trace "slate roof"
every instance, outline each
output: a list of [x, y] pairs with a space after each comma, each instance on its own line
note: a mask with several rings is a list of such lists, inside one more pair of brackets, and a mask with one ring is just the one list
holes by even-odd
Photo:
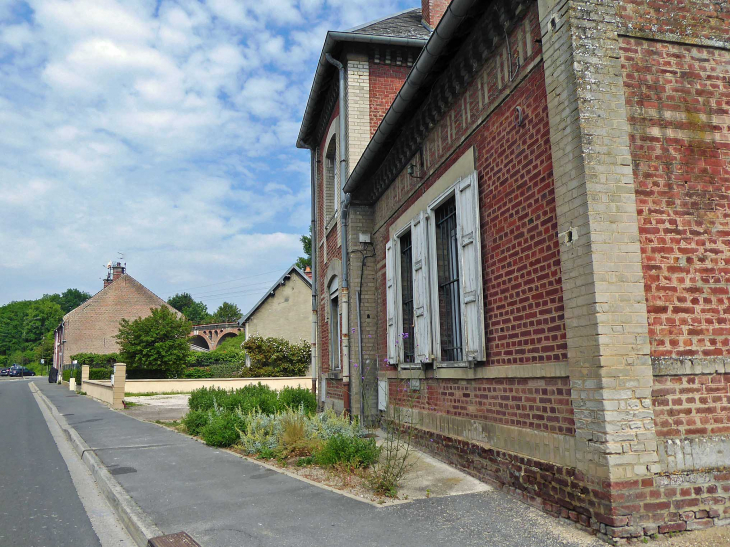
[[422, 24], [422, 11], [419, 7], [415, 9], [411, 9], [344, 31], [348, 33], [381, 36], [428, 39], [431, 33], [427, 27]]
[[421, 9], [417, 7], [343, 31], [328, 31], [316, 70], [297, 140], [297, 148], [311, 148], [316, 146], [316, 130], [319, 117], [327, 96], [327, 90], [337, 78], [337, 69], [326, 61], [326, 55], [330, 54], [336, 58], [341, 53], [344, 43], [380, 44], [389, 47], [423, 48], [433, 32], [421, 22]]

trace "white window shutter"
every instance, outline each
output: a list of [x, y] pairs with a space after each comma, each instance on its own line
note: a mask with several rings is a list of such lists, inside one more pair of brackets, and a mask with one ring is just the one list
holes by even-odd
[[463, 343], [465, 358], [470, 361], [486, 359], [486, 336], [484, 324], [484, 314], [482, 272], [478, 183], [478, 176], [476, 171], [457, 184], [456, 192], [457, 220], [460, 254], [460, 270], [461, 298], [463, 329]]
[[411, 234], [413, 277], [414, 341], [415, 363], [431, 362], [432, 344], [430, 302], [429, 256], [428, 247], [426, 214], [422, 212], [411, 221]]
[[398, 331], [397, 310], [397, 288], [395, 276], [396, 271], [395, 264], [395, 251], [392, 239], [386, 243], [386, 293], [387, 303], [387, 344], [388, 360], [390, 364], [397, 364], [398, 360], [397, 331]]

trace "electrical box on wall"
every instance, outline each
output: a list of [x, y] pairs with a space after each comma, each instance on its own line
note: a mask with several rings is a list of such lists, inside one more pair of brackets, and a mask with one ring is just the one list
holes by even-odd
[[382, 411], [386, 411], [388, 407], [388, 380], [378, 380], [378, 410]]
[[359, 233], [359, 242], [362, 243], [371, 243], [371, 234], [367, 233]]

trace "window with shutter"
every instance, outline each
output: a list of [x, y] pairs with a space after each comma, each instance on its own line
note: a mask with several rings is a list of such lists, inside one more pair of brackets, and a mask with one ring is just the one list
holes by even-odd
[[399, 237], [399, 286], [401, 318], [401, 324], [398, 330], [401, 341], [401, 356], [403, 365], [415, 362], [414, 350], [415, 346], [414, 325], [414, 297], [412, 240], [410, 230]]
[[387, 350], [388, 354], [387, 359], [390, 364], [398, 364], [398, 344], [397, 346], [398, 329], [397, 290], [396, 277], [394, 241], [392, 240], [387, 242], [386, 247], [386, 291], [387, 323]]
[[430, 301], [430, 277], [426, 214], [422, 211], [411, 223], [411, 231], [413, 295], [413, 315], [414, 357], [417, 364], [431, 361], [432, 347]]
[[480, 225], [477, 172], [475, 172], [459, 182], [455, 192], [460, 274], [459, 276], [461, 313], [463, 320], [463, 341], [464, 359], [469, 361], [486, 359], [483, 297], [482, 272], [480, 238]]
[[434, 210], [435, 236], [435, 254], [437, 283], [438, 329], [440, 336], [440, 356], [442, 361], [452, 362], [463, 360], [461, 307], [462, 302], [459, 263], [459, 251], [456, 206], [455, 198], [453, 195]]

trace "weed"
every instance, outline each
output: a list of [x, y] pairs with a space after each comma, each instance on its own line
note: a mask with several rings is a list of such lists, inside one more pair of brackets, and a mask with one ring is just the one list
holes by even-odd
[[303, 467], [311, 465], [314, 463], [314, 457], [312, 456], [308, 456], [306, 457], [302, 457], [297, 460], [296, 465], [299, 467]]
[[414, 432], [412, 421], [413, 409], [417, 395], [410, 391], [409, 383], [405, 382], [398, 392], [402, 394], [400, 404], [390, 407], [389, 422], [386, 426], [386, 435], [381, 446], [381, 456], [378, 463], [374, 468], [369, 480], [371, 487], [378, 493], [393, 497], [397, 494], [397, 489], [411, 464], [409, 459]]
[[346, 464], [353, 468], [367, 467], [377, 462], [380, 451], [376, 444], [374, 439], [365, 439], [358, 437], [348, 437], [341, 435], [336, 435], [329, 438], [321, 449], [315, 456], [316, 462], [321, 465], [328, 466], [332, 466], [336, 464]]

